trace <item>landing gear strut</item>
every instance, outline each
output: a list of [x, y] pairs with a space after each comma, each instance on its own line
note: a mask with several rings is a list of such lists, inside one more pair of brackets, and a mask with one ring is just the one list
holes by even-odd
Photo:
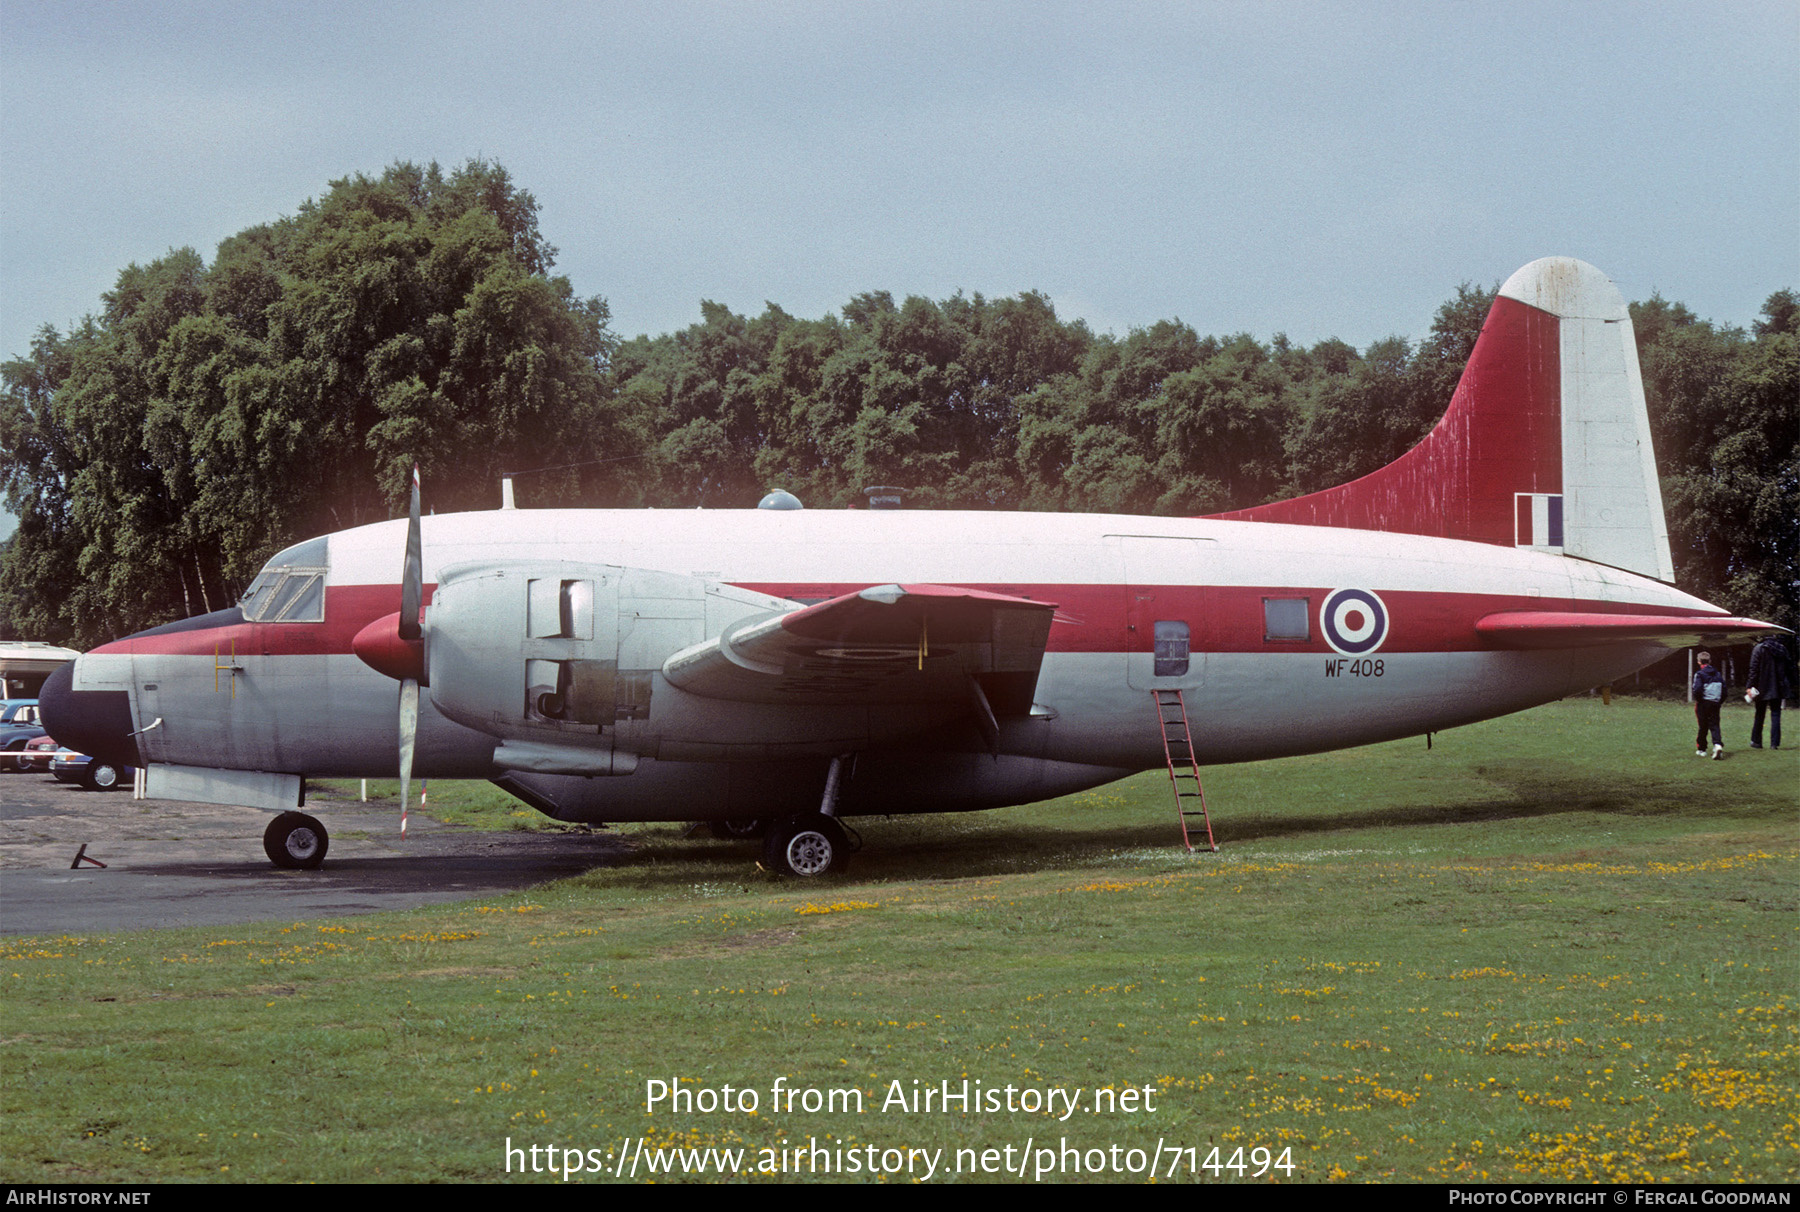
[[275, 866], [286, 869], [315, 869], [320, 866], [327, 852], [329, 840], [325, 827], [316, 819], [306, 814], [291, 811], [278, 814], [265, 829], [264, 846], [266, 853]]
[[852, 851], [849, 837], [834, 816], [847, 764], [846, 755], [833, 758], [828, 772], [819, 812], [787, 818], [772, 824], [764, 841], [764, 866], [780, 875], [815, 877], [843, 870]]

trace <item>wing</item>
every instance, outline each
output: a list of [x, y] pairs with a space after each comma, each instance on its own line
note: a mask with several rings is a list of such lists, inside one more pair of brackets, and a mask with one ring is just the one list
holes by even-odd
[[1496, 647], [1510, 649], [1557, 649], [1590, 647], [1608, 643], [1652, 643], [1673, 649], [1704, 643], [1743, 642], [1762, 634], [1786, 631], [1777, 625], [1746, 618], [1699, 615], [1640, 615], [1569, 612], [1500, 612], [1484, 616], [1476, 623], [1476, 631]]
[[789, 612], [752, 617], [726, 628], [719, 636], [672, 655], [662, 669], [668, 681], [686, 692], [718, 699], [778, 705], [973, 704], [986, 730], [996, 709], [1003, 714], [1029, 712], [1055, 604], [956, 587], [890, 584], [874, 587]]

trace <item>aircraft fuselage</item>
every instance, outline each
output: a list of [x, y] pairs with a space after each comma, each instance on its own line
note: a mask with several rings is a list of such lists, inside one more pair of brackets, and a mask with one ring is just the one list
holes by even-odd
[[[640, 679], [642, 707], [592, 729], [542, 728], [545, 745], [610, 753], [613, 773], [581, 778], [548, 765], [538, 783], [562, 788], [552, 811], [568, 820], [698, 819], [815, 803], [826, 762], [843, 753], [858, 755], [842, 806], [845, 813], [936, 811], [1029, 802], [1164, 764], [1163, 740], [1151, 690], [1181, 689], [1201, 765], [1330, 750], [1453, 727], [1544, 703], [1627, 674], [1666, 652], [1653, 641], [1534, 651], [1506, 650], [1477, 632], [1478, 619], [1508, 610], [1690, 616], [1723, 612], [1664, 583], [1553, 553], [1410, 535], [1265, 523], [1121, 516], [908, 511], [673, 511], [507, 510], [422, 519], [426, 599], [445, 571], [468, 567], [655, 570], [679, 587], [620, 599], [616, 672]], [[358, 632], [396, 609], [405, 522], [394, 520], [304, 543], [321, 574], [306, 621], [252, 621], [238, 608], [139, 634], [83, 657], [74, 689], [126, 691], [140, 755], [151, 763], [321, 777], [392, 777], [397, 739], [394, 682], [351, 651]], [[666, 658], [718, 631], [717, 611], [752, 607], [707, 595], [707, 585], [808, 604], [890, 582], [969, 587], [1057, 607], [1029, 704], [999, 712], [997, 740], [985, 740], [964, 712], [929, 703], [807, 705], [760, 711], [687, 692], [663, 676]], [[422, 696], [414, 773], [427, 779], [497, 776], [495, 730], [471, 727], [437, 709], [429, 686]], [[493, 617], [491, 631], [517, 650], [518, 736], [528, 739], [529, 620]], [[497, 703], [513, 701], [503, 673]]]

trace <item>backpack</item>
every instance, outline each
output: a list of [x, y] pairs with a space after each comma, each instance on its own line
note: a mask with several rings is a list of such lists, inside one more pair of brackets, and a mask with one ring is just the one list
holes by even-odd
[[1723, 702], [1724, 680], [1720, 678], [1705, 684], [1703, 688], [1704, 699], [1708, 702]]

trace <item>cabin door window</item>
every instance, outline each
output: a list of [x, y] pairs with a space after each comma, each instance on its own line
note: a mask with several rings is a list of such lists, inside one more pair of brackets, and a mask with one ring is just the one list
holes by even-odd
[[1158, 620], [1154, 622], [1153, 675], [1158, 678], [1185, 676], [1189, 672], [1190, 656], [1190, 627], [1185, 621]]

